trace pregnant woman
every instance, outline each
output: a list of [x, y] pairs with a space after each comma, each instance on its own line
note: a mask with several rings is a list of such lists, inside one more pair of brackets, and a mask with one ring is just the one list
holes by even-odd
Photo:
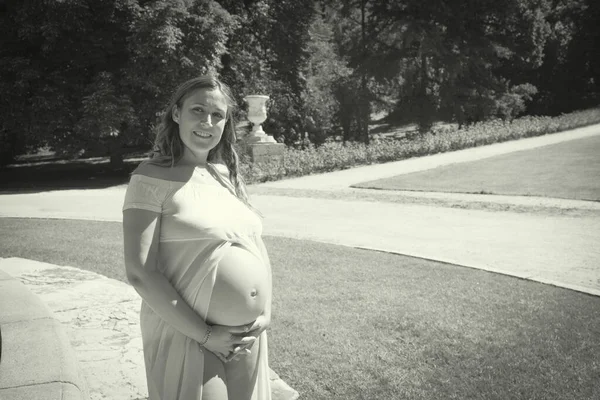
[[178, 88], [162, 120], [151, 157], [133, 172], [126, 194], [123, 209], [124, 253], [127, 278], [142, 298], [141, 325], [149, 400], [267, 400], [271, 398], [270, 390], [266, 331], [271, 319], [271, 271], [269, 259], [261, 237], [262, 221], [248, 202], [243, 181], [238, 171], [238, 158], [233, 146], [235, 138], [233, 115], [234, 101], [228, 88], [214, 77], [205, 76], [188, 81]]

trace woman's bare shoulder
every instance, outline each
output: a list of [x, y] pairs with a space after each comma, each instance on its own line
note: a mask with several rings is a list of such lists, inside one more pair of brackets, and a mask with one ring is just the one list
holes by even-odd
[[132, 175], [140, 175], [152, 178], [166, 180], [170, 181], [173, 180], [177, 180], [177, 173], [176, 168], [161, 166], [147, 161], [143, 161], [145, 162], [140, 163], [136, 169], [132, 173]]
[[164, 179], [168, 179], [170, 167], [163, 167], [147, 161], [142, 161], [138, 167], [130, 174], [135, 175], [141, 175], [146, 176], [150, 178]]

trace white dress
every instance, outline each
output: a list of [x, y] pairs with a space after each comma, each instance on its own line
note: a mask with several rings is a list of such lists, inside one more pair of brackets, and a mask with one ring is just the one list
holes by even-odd
[[[221, 185], [215, 185], [213, 180], [204, 178], [195, 171], [187, 182], [180, 182], [154, 178], [143, 175], [132, 175], [126, 193], [123, 209], [137, 208], [161, 213], [158, 267], [182, 297], [202, 318], [206, 318], [219, 262], [228, 248], [235, 242], [259, 258], [266, 266], [270, 262], [262, 238], [262, 223], [259, 217], [233, 194], [233, 187], [223, 170], [217, 173]], [[142, 301], [141, 314], [141, 328], [149, 396], [149, 400], [201, 400], [202, 394], [204, 363], [204, 349], [194, 340], [184, 335], [163, 321], [146, 303]], [[271, 400], [268, 360], [267, 337], [265, 330], [259, 338], [258, 376], [252, 400]], [[212, 166], [214, 172], [218, 167]]]

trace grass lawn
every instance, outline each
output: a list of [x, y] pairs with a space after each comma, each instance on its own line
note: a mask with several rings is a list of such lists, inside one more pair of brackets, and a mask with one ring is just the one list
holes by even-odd
[[390, 178], [361, 183], [353, 187], [372, 188], [390, 190], [405, 190], [474, 193], [481, 193], [505, 195], [526, 195], [572, 199], [600, 201], [600, 135], [513, 153], [476, 161], [440, 167], [430, 170], [402, 175]]
[[[274, 269], [274, 318], [270, 336], [270, 363], [283, 379], [300, 392], [303, 399], [562, 399], [600, 399], [600, 298], [556, 287], [481, 271], [407, 257], [285, 238], [265, 237]], [[57, 220], [18, 219], [0, 219], [0, 257], [24, 257], [57, 264], [75, 266], [125, 281], [122, 262], [122, 234], [120, 223]]]

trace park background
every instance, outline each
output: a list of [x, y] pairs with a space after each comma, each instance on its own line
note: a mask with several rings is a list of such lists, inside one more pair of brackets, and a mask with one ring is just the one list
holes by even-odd
[[[242, 164], [250, 183], [454, 150], [561, 131], [599, 122], [598, 2], [590, 1], [314, 1], [0, 1], [0, 83], [1, 87], [0, 140], [4, 168], [0, 168], [3, 195], [13, 192], [61, 196], [51, 189], [111, 187], [126, 183], [129, 173], [150, 148], [159, 114], [175, 86], [187, 78], [211, 71], [231, 85], [241, 106], [238, 119], [245, 121], [244, 95], [265, 94], [271, 96], [265, 130], [287, 146], [283, 166]], [[598, 297], [563, 288], [422, 259], [275, 236], [265, 237], [275, 267], [276, 315], [271, 337], [271, 366], [305, 398], [530, 399], [598, 398], [599, 345]], [[120, 222], [1, 217], [1, 257], [19, 257], [72, 266], [126, 283], [122, 266], [122, 236]], [[561, 233], [565, 244], [589, 259], [595, 254], [598, 211], [563, 208], [497, 206], [497, 220], [533, 221], [552, 228], [524, 240], [524, 244]], [[561, 182], [593, 187], [597, 196], [597, 138], [545, 151], [539, 164], [560, 169], [545, 185], [553, 198], [566, 192]], [[533, 171], [522, 152], [500, 164], [471, 164], [463, 176], [471, 180], [483, 171], [511, 172], [519, 177], [514, 192], [527, 195], [521, 184]], [[501, 240], [485, 238], [466, 251], [487, 252]], [[556, 159], [567, 156], [578, 162], [577, 179]], [[303, 198], [294, 203], [280, 196], [288, 214], [314, 199]], [[369, 218], [369, 212], [386, 204], [371, 202], [357, 213]], [[461, 216], [473, 215], [473, 203], [450, 206], [469, 209]], [[250, 191], [272, 193], [274, 188], [253, 186]], [[40, 206], [49, 215], [53, 197]], [[423, 219], [434, 211], [419, 207]], [[441, 231], [443, 218], [430, 225]], [[558, 267], [566, 268], [576, 261], [572, 258]], [[569, 222], [573, 230], [560, 230]]]
[[[144, 154], [150, 151], [159, 117], [176, 85], [190, 78], [208, 72], [219, 76], [232, 87], [240, 107], [237, 118], [245, 121], [244, 96], [251, 94], [270, 95], [265, 131], [287, 145], [285, 165], [257, 167], [243, 163], [248, 181], [255, 182], [386, 161], [563, 130], [599, 121], [600, 79], [599, 2], [588, 0], [435, 1], [431, 0], [384, 1], [364, 0], [332, 1], [190, 1], [107, 0], [103, 1], [7, 1], [0, 2], [0, 165], [34, 160], [26, 154], [74, 160], [110, 156], [109, 171], [132, 170], [122, 163], [127, 156]], [[589, 108], [597, 109], [561, 119], [550, 118]], [[5, 180], [28, 180], [12, 170]], [[240, 124], [240, 137], [247, 125]], [[517, 120], [519, 128], [508, 126]]]

